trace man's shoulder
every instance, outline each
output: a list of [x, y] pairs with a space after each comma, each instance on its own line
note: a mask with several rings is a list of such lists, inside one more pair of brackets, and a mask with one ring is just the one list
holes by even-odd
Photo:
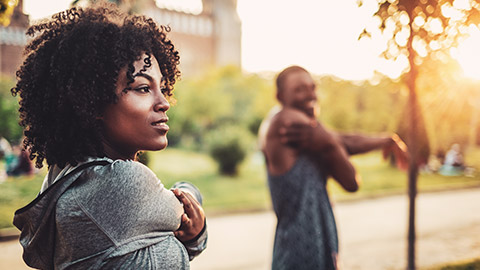
[[305, 113], [299, 110], [291, 108], [282, 108], [277, 114], [272, 117], [272, 126], [274, 125], [278, 127], [283, 126], [281, 125], [297, 124], [308, 123], [312, 120]]
[[289, 145], [282, 141], [282, 128], [285, 128], [287, 125], [301, 123], [304, 121], [308, 121], [308, 117], [300, 111], [287, 108], [283, 108], [273, 116], [270, 121], [264, 146], [262, 149], [267, 159], [267, 168], [269, 172], [274, 175], [279, 175], [285, 173], [292, 167], [296, 160], [298, 155], [298, 149]]
[[276, 151], [280, 151], [283, 149], [287, 149], [291, 150], [290, 146], [281, 141], [282, 133], [282, 129], [287, 128], [292, 125], [306, 124], [310, 123], [311, 119], [307, 115], [301, 111], [295, 109], [287, 108], [283, 108], [273, 115], [269, 122], [268, 129], [266, 132], [267, 143], [274, 147]]

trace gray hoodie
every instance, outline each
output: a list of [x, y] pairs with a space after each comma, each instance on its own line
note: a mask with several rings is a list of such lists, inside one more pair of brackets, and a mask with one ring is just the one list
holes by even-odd
[[[89, 160], [76, 166], [67, 166], [61, 170], [54, 166], [49, 171], [45, 179], [42, 191], [36, 199], [15, 213], [14, 225], [21, 230], [20, 241], [24, 249], [23, 257], [28, 266], [43, 269], [189, 269], [189, 260], [206, 249], [207, 235], [205, 228], [195, 240], [182, 244], [172, 233], [180, 227], [180, 217], [184, 213], [182, 205], [171, 191], [166, 189], [152, 171], [142, 164], [134, 161], [111, 160], [106, 158], [98, 158]], [[201, 203], [201, 196], [197, 189], [191, 185], [184, 183], [178, 187], [192, 193]]]

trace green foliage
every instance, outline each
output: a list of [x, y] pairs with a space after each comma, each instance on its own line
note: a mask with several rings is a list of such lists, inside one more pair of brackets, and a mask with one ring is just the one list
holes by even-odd
[[246, 157], [252, 141], [251, 136], [245, 129], [236, 126], [228, 125], [229, 126], [224, 126], [210, 132], [208, 138], [208, 142], [209, 152], [211, 156], [219, 165], [219, 170], [220, 174], [233, 175], [237, 174], [237, 167]]
[[11, 95], [10, 90], [14, 85], [13, 81], [6, 78], [0, 78], [0, 137], [4, 137], [10, 142], [18, 142], [22, 135], [22, 129], [18, 123], [18, 103], [17, 99]]
[[170, 129], [168, 137], [170, 146], [179, 145], [186, 148], [201, 149], [204, 142], [204, 135], [214, 128], [228, 124], [238, 125], [255, 133], [261, 120], [275, 103], [272, 84], [271, 80], [264, 79], [254, 74], [244, 74], [238, 67], [228, 66], [223, 68], [211, 70], [200, 78], [187, 78], [180, 81], [175, 88], [176, 105], [168, 111]]
[[403, 88], [400, 83], [384, 78], [378, 84], [372, 84], [368, 82], [357, 84], [347, 81], [341, 81], [331, 77], [323, 77], [318, 79], [318, 87], [320, 90], [320, 101], [322, 109], [320, 117], [322, 121], [335, 130], [345, 132], [359, 132], [371, 134], [386, 133], [396, 132], [400, 120], [400, 114], [405, 104], [405, 96], [402, 94]]

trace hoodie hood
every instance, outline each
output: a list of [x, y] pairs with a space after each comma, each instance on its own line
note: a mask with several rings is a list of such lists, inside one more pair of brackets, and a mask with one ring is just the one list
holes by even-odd
[[[38, 195], [39, 196], [26, 206], [16, 211], [14, 217], [13, 224], [21, 231], [20, 238], [20, 243], [24, 249], [23, 258], [28, 266], [41, 269], [54, 269], [53, 262], [54, 256], [56, 228], [55, 215], [56, 203], [63, 193], [73, 184], [78, 180], [85, 171], [82, 169], [98, 165], [108, 165], [110, 162], [104, 159], [87, 162], [75, 167], [68, 169], [68, 171], [62, 170], [64, 173], [59, 179], [55, 179], [55, 182], [50, 184], [48, 188]], [[51, 169], [45, 180], [58, 178], [59, 174], [58, 170]]]

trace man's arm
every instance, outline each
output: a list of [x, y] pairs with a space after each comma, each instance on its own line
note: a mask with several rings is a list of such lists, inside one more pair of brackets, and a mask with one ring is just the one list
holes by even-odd
[[395, 134], [389, 137], [371, 137], [359, 135], [346, 135], [343, 134], [339, 135], [341, 142], [344, 146], [349, 155], [352, 155], [364, 153], [374, 150], [382, 149], [384, 158], [388, 158], [389, 154], [393, 154], [397, 163], [397, 166], [402, 169], [406, 169], [408, 163], [407, 148], [405, 143]]
[[289, 118], [284, 121], [283, 126], [279, 129], [280, 139], [284, 144], [288, 145], [308, 154], [316, 159], [322, 167], [328, 169], [329, 174], [347, 191], [352, 192], [358, 190], [359, 181], [353, 166], [349, 161], [349, 157], [339, 137], [334, 133], [328, 130], [318, 121], [310, 118], [304, 114], [291, 109], [288, 113]]
[[359, 178], [354, 167], [351, 163], [347, 152], [343, 146], [339, 137], [332, 132], [327, 130], [320, 122], [316, 121], [316, 126], [313, 127], [313, 135], [311, 139], [310, 145], [306, 144], [301, 146], [303, 150], [315, 157], [319, 163], [323, 165], [323, 167], [327, 169], [329, 173], [346, 191], [353, 192], [357, 191], [359, 187]]
[[359, 135], [353, 135], [339, 134], [340, 139], [345, 148], [349, 155], [362, 154], [370, 151], [379, 149], [383, 147], [388, 144], [392, 143], [394, 141], [389, 137], [370, 137]]

